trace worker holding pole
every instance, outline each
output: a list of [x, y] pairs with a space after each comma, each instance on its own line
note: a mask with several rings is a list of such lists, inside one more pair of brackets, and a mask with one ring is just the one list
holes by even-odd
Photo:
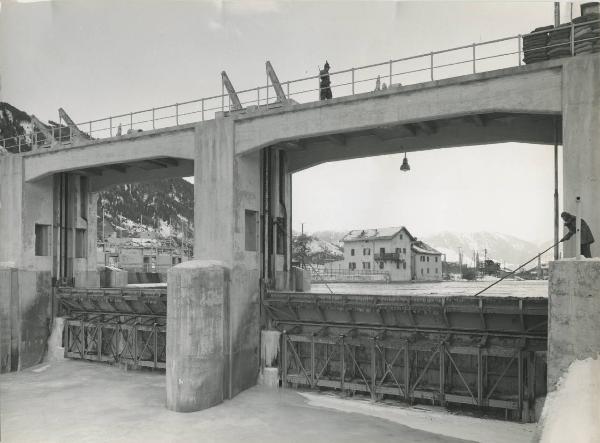
[[[581, 217], [580, 240], [580, 254], [587, 258], [591, 258], [591, 250], [590, 245], [594, 242], [594, 238], [588, 224]], [[577, 217], [567, 212], [562, 212], [561, 217], [565, 223], [565, 227], [567, 227], [569, 231], [560, 242], [569, 240], [574, 235], [576, 235], [577, 229]]]

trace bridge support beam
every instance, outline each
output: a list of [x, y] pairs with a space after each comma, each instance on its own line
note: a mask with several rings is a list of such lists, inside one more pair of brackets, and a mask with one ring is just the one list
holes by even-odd
[[[600, 256], [600, 185], [600, 116], [600, 56], [588, 56], [586, 57], [571, 57], [563, 66], [562, 98], [563, 106], [562, 112], [563, 148], [563, 177], [564, 187], [563, 209], [576, 215], [576, 197], [581, 196], [581, 216], [588, 224], [597, 241], [591, 245], [592, 256]], [[574, 257], [578, 252], [574, 236], [570, 241], [564, 243], [564, 257]]]

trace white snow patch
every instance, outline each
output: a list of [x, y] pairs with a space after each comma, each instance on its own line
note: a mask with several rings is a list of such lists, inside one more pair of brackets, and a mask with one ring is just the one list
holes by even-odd
[[541, 436], [540, 443], [586, 442], [600, 442], [600, 359], [589, 358], [584, 360], [579, 360], [572, 363], [566, 373], [560, 380], [556, 390], [547, 396], [540, 422]]
[[534, 433], [536, 424], [524, 424], [488, 419], [482, 419], [466, 416], [454, 415], [445, 411], [440, 408], [423, 410], [425, 407], [415, 408], [372, 404], [369, 400], [345, 399], [319, 394], [300, 392], [309, 402], [311, 406], [333, 409], [351, 413], [357, 413], [382, 418], [411, 428], [442, 435], [447, 437], [489, 443], [530, 443]]

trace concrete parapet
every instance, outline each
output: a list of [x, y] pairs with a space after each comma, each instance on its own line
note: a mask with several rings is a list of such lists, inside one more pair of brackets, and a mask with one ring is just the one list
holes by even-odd
[[550, 262], [549, 301], [548, 347], [548, 370], [547, 377], [548, 391], [554, 390], [559, 379], [573, 361], [596, 356], [600, 351], [600, 323], [598, 319], [600, 315], [600, 259], [583, 259], [581, 260], [563, 260]]
[[167, 384], [167, 409], [179, 412], [189, 412], [198, 411], [221, 403], [228, 394], [230, 385], [229, 350], [229, 285], [230, 271], [222, 262], [205, 260], [196, 260], [177, 265], [168, 272], [167, 329], [167, 363], [166, 368]]

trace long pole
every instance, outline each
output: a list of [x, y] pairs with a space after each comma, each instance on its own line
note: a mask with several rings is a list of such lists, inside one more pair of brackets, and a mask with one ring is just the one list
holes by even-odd
[[558, 123], [558, 119], [556, 116], [554, 119], [554, 241], [555, 245], [554, 252], [554, 260], [558, 260], [559, 256], [559, 250], [558, 246], [559, 242], [559, 205], [558, 182]]
[[[517, 268], [495, 282], [480, 291], [473, 295], [477, 296], [500, 282], [509, 276], [517, 272], [517, 271], [536, 259], [543, 254], [556, 246], [557, 245], [553, 245], [551, 246], [545, 250], [537, 254], [532, 258]], [[560, 239], [559, 243], [562, 241]]]

